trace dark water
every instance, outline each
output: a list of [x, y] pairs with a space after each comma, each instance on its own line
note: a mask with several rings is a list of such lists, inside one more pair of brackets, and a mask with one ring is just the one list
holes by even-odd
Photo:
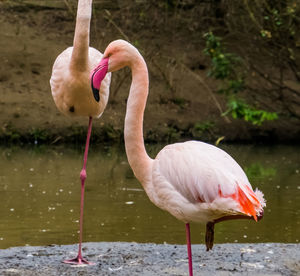
[[[25, 245], [69, 244], [78, 242], [78, 229], [80, 189], [79, 173], [81, 169], [83, 150], [65, 147], [4, 148], [0, 147], [0, 248]], [[185, 244], [185, 228], [183, 223], [178, 221], [170, 215], [154, 206], [148, 199], [141, 186], [134, 177], [128, 164], [123, 148], [92, 146], [89, 155], [87, 170], [88, 176], [86, 184], [84, 231], [84, 241], [126, 241]], [[221, 146], [236, 159], [247, 173], [253, 187], [257, 187], [263, 191], [267, 200], [267, 206], [263, 220], [257, 223], [253, 221], [231, 221], [216, 225], [216, 242], [272, 242], [299, 243], [300, 236], [300, 147], [279, 145], [270, 147], [256, 146], [226, 146]], [[203, 243], [205, 229], [203, 225], [191, 224], [192, 243]], [[152, 158], [163, 146], [148, 146], [147, 148]]]

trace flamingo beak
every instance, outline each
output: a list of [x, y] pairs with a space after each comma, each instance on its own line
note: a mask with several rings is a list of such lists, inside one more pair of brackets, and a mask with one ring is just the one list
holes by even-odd
[[263, 218], [264, 214], [264, 210], [261, 210], [259, 214], [257, 214], [257, 221], [259, 221]]
[[102, 58], [98, 66], [92, 71], [90, 76], [92, 92], [95, 99], [98, 103], [100, 100], [100, 93], [99, 93], [102, 80], [104, 79], [107, 73], [108, 69], [108, 62], [109, 58]]

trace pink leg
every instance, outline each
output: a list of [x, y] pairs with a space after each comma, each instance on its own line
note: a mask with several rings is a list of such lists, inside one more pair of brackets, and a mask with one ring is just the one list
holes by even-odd
[[85, 188], [84, 190], [85, 181], [87, 176], [86, 171], [86, 166], [88, 154], [89, 145], [92, 127], [92, 117], [89, 118], [89, 123], [87, 136], [85, 149], [83, 167], [80, 174], [81, 184], [81, 193], [80, 214], [80, 219], [79, 240], [79, 248], [77, 257], [73, 259], [69, 260], [64, 260], [63, 262], [67, 264], [72, 264], [79, 265], [81, 264], [94, 265], [94, 263], [89, 262], [82, 257], [82, 242], [83, 222], [84, 201], [84, 194]]
[[186, 223], [186, 231], [187, 247], [188, 254], [189, 266], [189, 276], [193, 276], [192, 258], [191, 244], [190, 235], [190, 227], [189, 223]]

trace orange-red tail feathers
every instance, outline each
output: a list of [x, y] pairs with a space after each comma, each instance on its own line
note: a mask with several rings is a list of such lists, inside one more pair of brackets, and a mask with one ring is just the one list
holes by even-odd
[[[253, 217], [257, 222], [256, 208], [260, 206], [260, 203], [257, 198], [254, 192], [247, 186], [245, 186], [247, 190], [247, 194], [243, 191], [239, 185], [237, 185], [238, 189], [237, 194], [237, 199], [240, 205], [242, 210], [245, 214], [253, 216]], [[249, 195], [250, 196], [252, 200], [249, 199]]]
[[258, 209], [262, 206], [258, 199], [256, 195], [247, 185], [243, 185], [243, 188], [245, 188], [246, 192], [242, 189], [238, 183], [236, 183], [237, 185], [237, 191], [233, 194], [228, 195], [224, 195], [221, 190], [220, 185], [218, 190], [219, 196], [225, 198], [230, 197], [239, 203], [242, 212], [247, 215], [253, 216], [256, 222], [257, 220], [257, 214], [256, 209]]

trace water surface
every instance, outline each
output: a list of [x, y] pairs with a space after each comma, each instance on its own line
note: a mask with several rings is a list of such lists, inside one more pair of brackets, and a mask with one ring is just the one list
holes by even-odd
[[[0, 248], [27, 245], [70, 244], [78, 241], [80, 187], [79, 174], [82, 164], [83, 150], [59, 146], [60, 147], [14, 147], [6, 148], [0, 146]], [[150, 202], [138, 181], [134, 177], [128, 164], [123, 147], [100, 146], [96, 147], [92, 145], [89, 155], [87, 170], [84, 227], [84, 241], [126, 241], [164, 243], [162, 242], [185, 244], [185, 231], [184, 224], [156, 207]], [[269, 147], [257, 146], [235, 146], [223, 145], [222, 147], [235, 158], [247, 173], [253, 187], [257, 187], [263, 191], [267, 200], [267, 206], [263, 220], [257, 223], [253, 221], [231, 221], [216, 225], [215, 234], [215, 241], [219, 243], [230, 242], [273, 242], [298, 243], [300, 239], [300, 146], [285, 146], [281, 145]], [[192, 223], [192, 243], [203, 243], [205, 226]], [[146, 146], [153, 158], [162, 146]]]

